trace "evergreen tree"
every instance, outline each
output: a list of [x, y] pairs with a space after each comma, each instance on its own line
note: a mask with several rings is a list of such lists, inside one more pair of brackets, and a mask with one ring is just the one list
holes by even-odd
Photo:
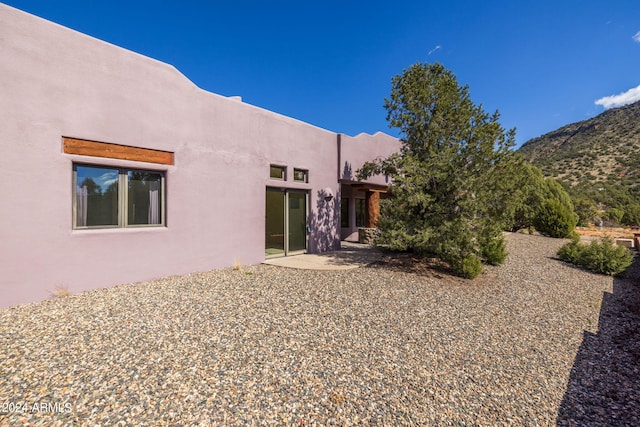
[[482, 262], [500, 264], [506, 256], [502, 232], [505, 222], [505, 209], [510, 203], [512, 184], [509, 171], [514, 168], [516, 158], [510, 149], [514, 144], [515, 130], [505, 131], [499, 123], [499, 113], [489, 114], [471, 100], [468, 86], [460, 86], [453, 73], [439, 64], [425, 64], [417, 63], [392, 79], [392, 93], [385, 101], [389, 125], [401, 131], [402, 149], [399, 153], [379, 162], [366, 164], [358, 173], [360, 180], [375, 173], [388, 173], [393, 179], [390, 189], [391, 197], [383, 202], [382, 213], [378, 226], [380, 231], [378, 242], [397, 250], [411, 250], [420, 254], [434, 255], [448, 262], [454, 271], [462, 276], [472, 278], [482, 271]]
[[[514, 232], [527, 227], [531, 232], [535, 224], [546, 224], [551, 227], [559, 226], [554, 220], [561, 221], [565, 224], [561, 227], [569, 228], [569, 233], [573, 231], [575, 224], [578, 220], [578, 216], [574, 214], [575, 209], [570, 196], [561, 184], [551, 178], [544, 178], [540, 169], [524, 161], [522, 157], [517, 154], [507, 171], [508, 178], [504, 180], [508, 186], [505, 191], [510, 194], [504, 206], [504, 229]], [[549, 209], [546, 205], [550, 200], [554, 205], [564, 213], [553, 216], [547, 215]], [[541, 213], [546, 216], [545, 221], [539, 221]], [[543, 234], [547, 234], [546, 229], [535, 229]], [[565, 236], [553, 236], [557, 237], [567, 237]]]
[[517, 155], [517, 160], [509, 172], [510, 177], [507, 181], [510, 186], [508, 190], [512, 196], [506, 200], [510, 202], [505, 206], [504, 215], [504, 229], [512, 232], [516, 232], [522, 229], [528, 229], [531, 231], [537, 210], [546, 196], [546, 188], [543, 176], [540, 169], [525, 161], [521, 156]]

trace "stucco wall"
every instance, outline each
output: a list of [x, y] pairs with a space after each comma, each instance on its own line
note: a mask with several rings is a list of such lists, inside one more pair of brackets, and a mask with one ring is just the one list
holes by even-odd
[[[367, 190], [361, 187], [353, 188], [349, 185], [357, 181], [356, 176], [358, 171], [366, 162], [378, 159], [383, 159], [400, 150], [401, 144], [399, 140], [383, 133], [379, 132], [373, 135], [362, 133], [354, 137], [341, 135], [340, 142], [341, 151], [339, 160], [340, 166], [339, 174], [342, 183], [341, 190], [341, 198], [348, 203], [349, 227], [341, 228], [341, 240], [358, 241], [358, 227], [356, 223], [356, 198], [365, 199]], [[364, 182], [384, 186], [389, 185], [391, 179], [383, 175], [374, 175]]]
[[[346, 181], [356, 181], [356, 172], [367, 162], [376, 159], [383, 159], [400, 150], [401, 145], [399, 140], [381, 132], [379, 132], [373, 135], [362, 133], [354, 137], [341, 135], [340, 178]], [[377, 175], [368, 179], [366, 182], [382, 185], [388, 185], [388, 179], [382, 175]]]
[[[171, 66], [112, 45], [0, 4], [0, 114], [3, 118], [0, 134], [1, 199], [0, 218], [0, 308], [47, 298], [55, 288], [62, 287], [74, 293], [95, 288], [229, 266], [237, 261], [249, 265], [264, 260], [265, 188], [271, 185], [307, 189], [310, 195], [310, 251], [329, 250], [339, 245], [339, 214], [337, 199], [326, 201], [325, 194], [339, 194], [337, 167], [337, 134], [241, 102], [201, 90]], [[166, 171], [167, 227], [118, 229], [72, 230], [72, 167], [75, 162]], [[64, 154], [61, 140], [64, 136], [175, 152], [175, 165], [167, 166]], [[287, 165], [291, 176], [294, 168], [309, 169], [310, 183], [276, 182], [269, 179], [269, 164]], [[350, 147], [347, 155], [359, 159], [367, 156]], [[371, 138], [375, 141], [389, 139], [381, 134]]]

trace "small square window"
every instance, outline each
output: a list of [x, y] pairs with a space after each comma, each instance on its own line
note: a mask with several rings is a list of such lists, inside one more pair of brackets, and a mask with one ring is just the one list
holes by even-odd
[[308, 172], [307, 170], [299, 169], [294, 169], [294, 181], [307, 183], [308, 181]]
[[286, 178], [286, 167], [280, 166], [271, 165], [270, 168], [270, 178], [272, 179], [285, 180]]

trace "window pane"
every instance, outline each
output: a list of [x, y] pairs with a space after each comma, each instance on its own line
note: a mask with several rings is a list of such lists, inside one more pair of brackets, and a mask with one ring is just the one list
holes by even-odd
[[266, 217], [265, 254], [269, 255], [284, 254], [285, 250], [285, 192], [267, 188], [266, 193]]
[[364, 227], [365, 225], [366, 209], [366, 203], [365, 199], [356, 199], [356, 226], [359, 227]]
[[284, 180], [285, 178], [285, 168], [280, 166], [272, 166], [274, 165], [270, 166], [270, 178]]
[[76, 166], [76, 227], [93, 226], [118, 226], [118, 170], [114, 169], [85, 166]]
[[128, 193], [127, 197], [128, 213], [128, 225], [161, 224], [162, 220], [161, 199], [162, 195], [161, 185], [162, 173], [154, 172], [135, 170], [128, 171]]
[[288, 251], [298, 251], [306, 249], [306, 193], [288, 192], [288, 222], [289, 243]]
[[305, 170], [298, 169], [294, 169], [294, 181], [305, 182], [305, 183], [308, 182], [307, 173], [307, 171]]
[[348, 228], [349, 226], [349, 198], [341, 198], [341, 227], [344, 228]]

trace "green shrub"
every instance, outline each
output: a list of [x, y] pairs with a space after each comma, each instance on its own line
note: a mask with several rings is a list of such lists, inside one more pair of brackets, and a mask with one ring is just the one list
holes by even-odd
[[482, 263], [478, 257], [470, 255], [460, 259], [450, 259], [449, 263], [452, 269], [456, 274], [465, 278], [472, 279], [478, 276], [482, 272], [483, 268]]
[[582, 226], [586, 226], [590, 223], [594, 221], [597, 215], [597, 207], [595, 203], [591, 200], [586, 198], [578, 198], [573, 201], [574, 207], [574, 211], [578, 216], [578, 225]]
[[507, 256], [506, 247], [505, 241], [503, 235], [499, 235], [499, 236], [493, 239], [483, 242], [481, 249], [483, 258], [488, 264], [493, 265], [499, 265], [503, 263]]
[[640, 204], [631, 204], [627, 205], [622, 221], [623, 224], [628, 225], [640, 225]]
[[546, 199], [541, 205], [534, 218], [534, 226], [537, 231], [546, 236], [557, 238], [564, 238], [569, 236], [574, 229], [577, 223], [577, 217], [572, 210], [565, 206], [555, 199]]
[[582, 252], [582, 248], [587, 246], [580, 244], [577, 240], [572, 240], [572, 241], [562, 246], [559, 250], [557, 254], [560, 259], [566, 262], [578, 265], [580, 261]]
[[621, 273], [627, 269], [631, 264], [633, 259], [633, 254], [629, 249], [623, 246], [616, 246], [612, 239], [607, 238], [600, 241], [593, 240], [589, 245], [582, 244], [575, 240], [562, 246], [558, 252], [559, 258], [567, 262], [584, 267], [597, 273], [609, 275], [616, 275]]
[[620, 209], [616, 208], [610, 208], [605, 212], [604, 217], [607, 221], [608, 220], [612, 221], [618, 224], [620, 224], [624, 215], [624, 211]]
[[592, 241], [585, 249], [582, 254], [581, 261], [584, 266], [589, 269], [596, 272], [609, 275], [615, 275], [621, 273], [629, 267], [632, 263], [633, 255], [629, 249], [623, 246], [618, 246], [610, 239], [605, 239], [600, 242], [596, 241]]

